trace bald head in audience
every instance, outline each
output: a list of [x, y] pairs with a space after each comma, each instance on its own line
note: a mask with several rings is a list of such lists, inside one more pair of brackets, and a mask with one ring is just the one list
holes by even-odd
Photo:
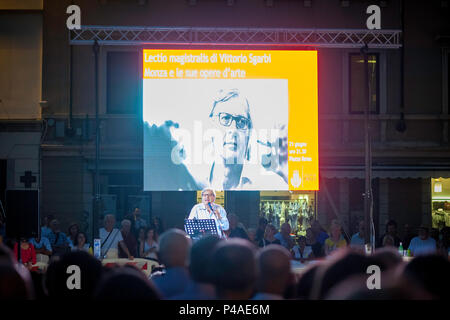
[[254, 256], [254, 246], [247, 240], [239, 238], [234, 238], [219, 243], [213, 255], [213, 261], [212, 266], [218, 299], [249, 299], [253, 292], [255, 280], [256, 266]]
[[293, 282], [293, 275], [291, 271], [291, 256], [286, 248], [276, 244], [272, 244], [260, 250], [257, 255], [257, 262], [258, 272], [257, 287], [258, 293], [276, 295], [282, 297], [286, 289]]
[[191, 241], [187, 237], [186, 233], [181, 230], [177, 229], [169, 229], [161, 235], [159, 245], [159, 256], [162, 264], [166, 265], [166, 268], [181, 267], [187, 267], [188, 255], [190, 249]]

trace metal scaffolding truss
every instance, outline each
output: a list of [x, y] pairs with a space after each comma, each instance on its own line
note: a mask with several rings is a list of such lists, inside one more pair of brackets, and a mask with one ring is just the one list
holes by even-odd
[[134, 45], [157, 44], [207, 44], [230, 45], [268, 45], [307, 46], [331, 48], [359, 48], [367, 44], [369, 48], [395, 49], [401, 47], [401, 30], [338, 29], [304, 29], [252, 28], [206, 28], [184, 27], [136, 27], [114, 26], [82, 26], [80, 30], [69, 30], [70, 45], [86, 45], [93, 44], [96, 39], [100, 45]]

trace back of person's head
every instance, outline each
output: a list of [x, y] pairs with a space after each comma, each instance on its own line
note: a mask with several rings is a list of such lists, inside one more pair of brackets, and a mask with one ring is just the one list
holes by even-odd
[[165, 265], [166, 268], [179, 267], [185, 267], [187, 264], [191, 240], [187, 237], [186, 233], [179, 229], [169, 229], [162, 234], [159, 240], [159, 255], [161, 263]]
[[33, 298], [26, 282], [13, 265], [8, 263], [4, 261], [0, 261], [0, 300], [27, 300]]
[[431, 294], [434, 298], [439, 299], [448, 300], [450, 297], [449, 286], [450, 288], [450, 261], [444, 257], [439, 255], [428, 255], [424, 256], [418, 256], [411, 260], [405, 267], [402, 274], [409, 280], [417, 284]]
[[296, 288], [296, 298], [301, 299], [308, 300], [310, 299], [311, 291], [315, 279], [315, 275], [320, 265], [320, 263], [315, 263], [317, 264], [310, 265], [304, 270], [303, 271], [299, 279], [298, 280]]
[[211, 235], [201, 239], [194, 243], [191, 249], [190, 256], [190, 260], [189, 269], [192, 279], [197, 282], [202, 283], [207, 283], [214, 284], [214, 275], [213, 270], [211, 266], [213, 253], [217, 245], [221, 240], [218, 236]]
[[346, 248], [335, 254], [331, 260], [321, 266], [316, 275], [314, 282], [314, 291], [312, 294], [312, 299], [323, 299], [331, 288], [339, 283], [339, 282], [344, 280], [351, 276], [361, 274], [366, 274], [368, 266], [376, 264], [372, 258], [368, 257], [357, 251]]
[[291, 271], [291, 256], [288, 250], [280, 245], [272, 244], [260, 250], [257, 254], [258, 280], [258, 291], [261, 292], [282, 295], [293, 280], [293, 277]]
[[[86, 252], [82, 251], [75, 251], [64, 254], [59, 259], [52, 261], [48, 267], [44, 281], [47, 294], [50, 298], [57, 299], [71, 298], [84, 299], [90, 299], [95, 288], [102, 273], [103, 269], [101, 262]], [[72, 282], [75, 287], [77, 281], [75, 275], [79, 272], [80, 276], [79, 281], [80, 285], [80, 289], [68, 289], [67, 282]], [[74, 278], [69, 279], [72, 275]]]
[[105, 273], [101, 279], [93, 295], [94, 299], [99, 300], [118, 300], [122, 301], [127, 300], [160, 300], [161, 296], [159, 292], [151, 281], [146, 278], [140, 270], [131, 267], [117, 267]]
[[390, 246], [386, 247], [377, 248], [372, 256], [371, 256], [374, 260], [376, 265], [378, 265], [382, 271], [390, 270], [391, 269], [395, 268], [400, 265], [403, 261], [398, 251], [395, 247], [388, 247]]
[[11, 250], [3, 244], [0, 244], [0, 300], [25, 300], [34, 298], [34, 289], [30, 273], [24, 266], [18, 264]]
[[237, 238], [233, 238], [219, 243], [213, 255], [213, 260], [212, 267], [214, 274], [215, 283], [218, 296], [223, 299], [247, 299], [251, 297], [256, 277], [256, 265], [254, 257], [254, 247], [248, 240]]

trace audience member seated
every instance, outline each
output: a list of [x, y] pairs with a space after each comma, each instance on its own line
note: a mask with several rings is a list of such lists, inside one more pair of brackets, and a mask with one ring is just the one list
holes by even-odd
[[302, 236], [300, 236], [297, 241], [297, 244], [293, 246], [292, 251], [291, 250], [292, 259], [299, 261], [302, 263], [304, 263], [309, 260], [314, 258], [314, 256], [312, 252], [312, 248], [306, 244], [306, 237]]
[[152, 226], [147, 229], [146, 233], [146, 237], [145, 241], [140, 244], [140, 256], [143, 258], [147, 258], [155, 260], [159, 260], [158, 256], [159, 246], [157, 234], [155, 228]]
[[49, 239], [45, 237], [41, 237], [37, 236], [39, 237], [29, 239], [29, 242], [34, 246], [36, 254], [40, 254], [48, 256], [52, 256], [52, 248]]
[[[100, 261], [84, 251], [75, 251], [63, 255], [57, 260], [51, 262], [47, 269], [44, 279], [44, 287], [47, 294], [51, 299], [81, 299], [90, 300], [103, 272], [103, 268]], [[80, 275], [80, 285], [79, 289], [70, 289], [67, 284], [71, 280], [69, 279], [68, 268], [73, 265], [79, 267]], [[75, 278], [71, 284], [73, 285], [77, 285]]]
[[325, 231], [320, 224], [318, 220], [314, 220], [311, 226], [311, 228], [312, 230], [317, 242], [319, 242], [323, 247], [326, 239], [330, 237], [329, 236]]
[[294, 244], [294, 242], [291, 236], [291, 226], [286, 222], [281, 225], [280, 232], [279, 231], [276, 235], [275, 233], [275, 238], [279, 240], [281, 245], [287, 249], [287, 250], [291, 250]]
[[104, 218], [104, 228], [99, 229], [99, 233], [101, 241], [101, 256], [104, 257], [113, 259], [118, 257], [118, 251], [119, 245], [125, 253], [129, 260], [133, 260], [134, 258], [130, 253], [128, 249], [123, 240], [122, 235], [119, 229], [114, 228], [116, 220], [115, 221], [115, 216], [111, 214], [107, 214]]
[[154, 284], [150, 280], [145, 277], [141, 271], [133, 267], [123, 266], [125, 267], [116, 267], [104, 274], [98, 285], [98, 286], [94, 293], [94, 299], [98, 300], [119, 301], [141, 301], [160, 300], [161, 296]]
[[390, 220], [386, 225], [386, 230], [385, 234], [381, 236], [378, 245], [379, 247], [382, 246], [382, 242], [384, 238], [385, 235], [389, 235], [393, 237], [394, 241], [394, 245], [395, 247], [399, 247], [401, 240], [398, 236], [397, 233], [397, 224], [394, 220]]
[[36, 264], [36, 254], [34, 246], [24, 238], [20, 238], [20, 251], [19, 253], [18, 246], [19, 248], [19, 243], [16, 242], [14, 245], [14, 252], [16, 260], [24, 265], [27, 269], [31, 270], [32, 266], [32, 265]]
[[446, 257], [450, 256], [450, 227], [446, 227], [442, 228], [439, 234], [439, 240], [437, 243], [437, 252], [445, 257]]
[[131, 229], [132, 233], [136, 236], [138, 235], [138, 232], [140, 228], [147, 228], [147, 222], [142, 218], [141, 217], [141, 211], [139, 207], [135, 206], [132, 213], [127, 215], [125, 219], [130, 221], [131, 223]]
[[427, 255], [425, 256], [420, 256], [413, 259], [406, 265], [403, 271], [403, 275], [408, 279], [417, 284], [432, 295], [432, 299], [440, 299], [447, 302], [450, 298], [449, 284], [450, 286], [450, 260], [439, 255]]
[[[131, 230], [132, 224], [130, 220], [124, 219], [121, 223], [121, 234], [125, 245], [128, 249], [129, 254], [134, 257], [135, 256], [137, 256], [137, 252], [138, 248], [137, 245], [137, 241], [134, 235]], [[119, 258], [128, 258], [128, 254], [119, 246], [118, 248], [119, 252], [118, 251]]]
[[338, 249], [344, 248], [348, 245], [342, 234], [342, 229], [340, 224], [337, 220], [333, 220], [331, 223], [330, 230], [330, 234], [331, 236], [325, 240], [324, 251], [327, 256]]
[[228, 215], [229, 226], [228, 235], [229, 238], [238, 238], [249, 239], [247, 234], [245, 230], [242, 228], [238, 226], [239, 221], [238, 217], [234, 214], [232, 214], [232, 213]]
[[141, 244], [145, 242], [146, 236], [146, 228], [140, 227], [137, 234], [137, 243], [139, 251], [138, 250], [139, 256], [139, 257], [143, 258], [140, 254], [140, 252]]
[[45, 215], [43, 219], [43, 223], [41, 227], [41, 234], [40, 232], [41, 237], [45, 237], [48, 238], [48, 234], [51, 232], [50, 223], [54, 220], [54, 216], [52, 215]]
[[71, 223], [68, 229], [68, 238], [70, 247], [73, 247], [76, 240], [77, 236], [80, 231], [79, 225], [76, 223]]
[[257, 293], [253, 296], [252, 300], [279, 300], [283, 299], [283, 295], [288, 287], [294, 282], [294, 276], [291, 271], [291, 266], [290, 261], [291, 255], [287, 249], [279, 245], [269, 245], [258, 252], [256, 259], [257, 260], [258, 274], [256, 283]]
[[65, 233], [60, 231], [60, 225], [58, 220], [57, 219], [53, 219], [50, 223], [50, 227], [51, 231], [47, 234], [47, 238], [49, 239], [52, 249], [53, 256], [54, 255], [61, 255], [65, 253], [70, 252], [70, 242]]
[[416, 257], [417, 256], [431, 254], [435, 254], [437, 249], [436, 242], [433, 238], [429, 237], [429, 230], [427, 226], [423, 225], [419, 227], [418, 236], [413, 238], [410, 243], [409, 248], [411, 252], [412, 256]]
[[275, 233], [276, 235], [277, 231], [273, 224], [267, 224], [265, 232], [263, 239], [259, 242], [258, 246], [260, 247], [264, 247], [271, 244], [281, 244], [281, 242], [277, 239], [275, 237]]
[[191, 280], [183, 293], [172, 297], [173, 300], [210, 300], [216, 298], [214, 283], [214, 274], [212, 266], [212, 256], [219, 242], [222, 241], [218, 236], [212, 235], [203, 238], [195, 242], [192, 247], [190, 254], [190, 258], [189, 271], [191, 276]]
[[260, 243], [261, 241], [264, 237], [266, 227], [268, 223], [267, 219], [263, 217], [261, 217], [258, 222], [258, 227], [256, 231], [256, 239], [255, 237], [256, 243]]
[[188, 261], [188, 256], [190, 248], [190, 240], [187, 236], [186, 233], [178, 229], [170, 229], [161, 235], [159, 245], [159, 255], [160, 261], [166, 268], [165, 273], [153, 276], [152, 279], [161, 293], [163, 298], [168, 299], [180, 294], [185, 291], [190, 279], [187, 267]]
[[155, 228], [157, 236], [159, 237], [165, 230], [162, 220], [158, 217], [156, 216], [152, 218], [152, 224]]
[[354, 248], [355, 249], [365, 250], [365, 222], [364, 220], [360, 220], [358, 224], [358, 232], [353, 235], [350, 242], [350, 247]]
[[248, 228], [247, 230], [248, 240], [253, 244], [256, 246], [258, 246], [258, 242], [256, 240], [256, 229], [254, 228]]
[[413, 232], [413, 230], [412, 228], [409, 224], [405, 224], [404, 228], [404, 232], [405, 236], [403, 237], [402, 246], [405, 248], [409, 248], [410, 242], [416, 235], [417, 237], [417, 233]]
[[386, 234], [383, 238], [381, 243], [382, 247], [395, 247], [395, 240], [391, 235], [387, 234]]
[[306, 245], [311, 247], [314, 257], [315, 258], [320, 258], [324, 256], [324, 252], [323, 245], [317, 241], [317, 240], [313, 233], [312, 228], [307, 228], [306, 231]]
[[256, 266], [254, 252], [254, 246], [247, 240], [239, 238], [233, 238], [226, 241], [222, 241], [218, 244], [213, 256], [212, 268], [214, 275], [217, 297], [223, 300], [242, 300], [249, 299], [253, 293], [256, 276]]
[[80, 231], [75, 239], [75, 240], [74, 244], [72, 248], [72, 251], [84, 251], [91, 254], [92, 250], [89, 243], [87, 243], [87, 238], [85, 233]]

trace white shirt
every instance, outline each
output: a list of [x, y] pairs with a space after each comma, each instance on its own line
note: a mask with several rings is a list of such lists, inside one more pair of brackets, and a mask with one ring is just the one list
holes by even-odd
[[308, 258], [311, 253], [312, 253], [312, 249], [311, 246], [305, 246], [303, 253], [303, 255], [300, 254], [300, 249], [298, 245], [296, 245], [293, 247], [294, 255], [295, 253], [295, 258], [298, 259], [302, 258], [304, 259]]
[[[123, 240], [122, 234], [121, 233], [119, 229], [115, 228], [111, 231], [111, 235], [108, 237], [109, 232], [104, 228], [99, 229], [99, 233], [101, 241], [101, 253], [102, 257], [104, 257], [109, 249], [113, 249], [118, 250], [118, 243]], [[106, 239], [106, 244], [105, 242]]]
[[188, 219], [214, 219], [216, 223], [218, 237], [223, 237], [223, 231], [229, 230], [229, 224], [226, 213], [225, 209], [221, 206], [215, 203], [211, 203], [214, 211], [217, 210], [219, 211], [221, 217], [220, 221], [213, 212], [209, 213], [204, 203], [199, 203], [201, 204], [197, 204], [192, 208]]

